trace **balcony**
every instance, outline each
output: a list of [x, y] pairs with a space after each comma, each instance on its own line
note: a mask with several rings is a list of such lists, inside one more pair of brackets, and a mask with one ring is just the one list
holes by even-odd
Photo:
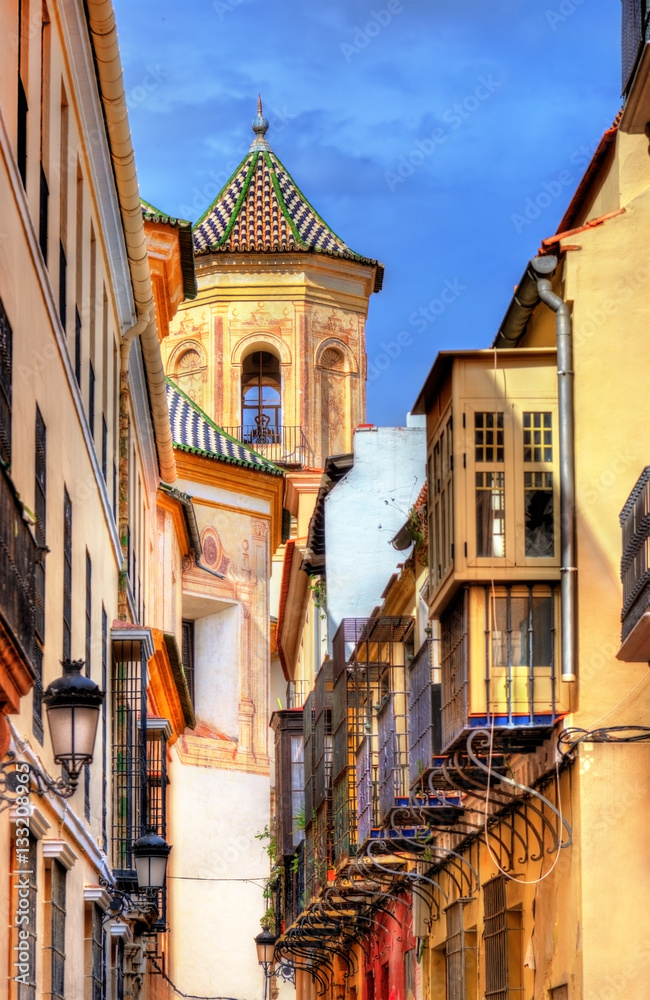
[[35, 625], [36, 565], [44, 556], [23, 516], [23, 507], [7, 470], [3, 466], [0, 476], [0, 547], [2, 555], [0, 581], [0, 707], [9, 706], [3, 710], [13, 713], [18, 712], [20, 698], [30, 690], [34, 681], [33, 646]]
[[465, 748], [468, 736], [477, 729], [490, 729], [494, 748], [506, 752], [529, 752], [549, 737], [556, 720], [569, 710], [569, 695], [556, 670], [559, 634], [559, 593], [556, 584], [531, 584], [473, 586], [462, 588], [440, 617], [440, 686], [436, 682], [439, 676], [421, 650], [410, 669], [409, 726], [411, 735], [410, 758], [410, 779], [412, 787], [423, 782], [430, 771], [433, 757]]
[[650, 660], [650, 467], [646, 467], [634, 487], [620, 515], [623, 548], [621, 564], [621, 578], [623, 586], [623, 602], [621, 614], [622, 632], [622, 645], [617, 657], [626, 662], [646, 662]]
[[300, 426], [281, 426], [275, 427], [255, 426], [222, 427], [225, 432], [244, 444], [250, 447], [265, 458], [275, 464], [292, 468], [313, 468], [315, 464], [314, 454]]
[[[368, 839], [380, 820], [379, 784], [379, 731], [378, 716], [382, 705], [389, 701], [395, 726], [390, 737], [384, 732], [384, 756], [387, 772], [394, 762], [392, 750], [405, 759], [406, 720], [404, 688], [405, 644], [411, 640], [413, 618], [383, 616], [374, 618], [344, 619], [333, 640], [334, 688], [332, 715], [333, 741], [333, 800], [334, 858], [337, 863], [354, 853], [355, 845]], [[384, 795], [394, 805], [395, 779], [386, 773]], [[401, 691], [402, 709], [390, 696]], [[398, 741], [394, 747], [392, 736]]]

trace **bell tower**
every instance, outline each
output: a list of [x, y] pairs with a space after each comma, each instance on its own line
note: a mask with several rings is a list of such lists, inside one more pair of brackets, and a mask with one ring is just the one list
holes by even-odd
[[192, 230], [198, 287], [197, 298], [182, 305], [162, 346], [167, 374], [216, 424], [275, 463], [289, 470], [322, 469], [327, 455], [351, 452], [353, 429], [365, 420], [365, 325], [370, 295], [381, 288], [384, 266], [352, 251], [317, 214], [269, 145], [260, 98], [249, 152]]

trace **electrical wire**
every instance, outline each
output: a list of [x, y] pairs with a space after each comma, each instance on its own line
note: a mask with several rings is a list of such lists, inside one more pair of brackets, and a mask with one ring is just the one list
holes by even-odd
[[633, 743], [650, 742], [650, 727], [627, 725], [602, 727], [591, 730], [575, 727], [566, 728], [558, 735], [558, 747], [563, 755], [570, 755], [582, 743]]
[[156, 970], [171, 987], [178, 996], [191, 1000], [239, 1000], [237, 998], [218, 996], [201, 996], [192, 994], [188, 994], [181, 991], [166, 974], [152, 955], [147, 956]]

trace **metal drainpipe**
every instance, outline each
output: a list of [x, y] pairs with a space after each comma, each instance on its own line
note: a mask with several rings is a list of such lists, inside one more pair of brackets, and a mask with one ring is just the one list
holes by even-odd
[[121, 344], [120, 357], [119, 429], [119, 469], [118, 492], [118, 526], [122, 555], [122, 566], [120, 577], [118, 596], [118, 619], [125, 621], [129, 619], [129, 611], [126, 591], [128, 572], [128, 549], [127, 536], [129, 524], [128, 444], [129, 440], [129, 358], [132, 343], [135, 338], [141, 335], [151, 322], [150, 314], [146, 312], [138, 315], [136, 323], [124, 333]]
[[[574, 436], [574, 384], [572, 323], [569, 309], [565, 301], [552, 290], [551, 281], [546, 277], [540, 277], [537, 283], [539, 297], [556, 315], [558, 396], [560, 459], [561, 584], [561, 679], [566, 682], [573, 682], [576, 678], [576, 615], [577, 571], [575, 555], [575, 459]], [[535, 258], [531, 263], [537, 273], [543, 270], [537, 263], [545, 258]]]

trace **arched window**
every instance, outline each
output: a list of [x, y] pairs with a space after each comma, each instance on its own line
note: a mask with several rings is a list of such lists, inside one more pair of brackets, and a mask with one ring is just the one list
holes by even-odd
[[244, 358], [242, 370], [242, 420], [244, 441], [252, 443], [272, 443], [279, 442], [281, 438], [281, 385], [280, 364], [278, 358], [269, 351], [255, 351]]

